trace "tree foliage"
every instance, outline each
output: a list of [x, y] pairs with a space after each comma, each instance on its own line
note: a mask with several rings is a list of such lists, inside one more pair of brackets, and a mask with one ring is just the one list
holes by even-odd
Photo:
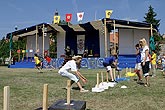
[[145, 13], [145, 18], [144, 16], [145, 21], [144, 22], [152, 24], [153, 26], [157, 31], [158, 32], [154, 31], [153, 33], [154, 39], [156, 41], [162, 40], [162, 38], [159, 34], [159, 31], [160, 19], [156, 19], [157, 14], [158, 13], [154, 12], [154, 8], [150, 5], [147, 13]]
[[[162, 40], [162, 37], [159, 32], [160, 19], [156, 19], [157, 14], [158, 13], [154, 12], [154, 8], [150, 5], [147, 13], [145, 13], [144, 19], [146, 20], [143, 22], [149, 23], [153, 25], [153, 29], [154, 28], [158, 31], [153, 31], [153, 35], [155, 43], [156, 42]], [[160, 47], [157, 43], [155, 46], [155, 50], [157, 50], [157, 52], [160, 51]]]
[[50, 45], [49, 49], [50, 57], [52, 58], [56, 58], [57, 56], [57, 39], [56, 35], [57, 37], [56, 33], [52, 33], [52, 35], [51, 33], [49, 37], [50, 39]]
[[149, 9], [147, 13], [145, 13], [145, 18], [144, 16], [145, 22], [150, 23], [158, 28], [160, 24], [160, 19], [156, 19], [157, 14], [158, 13], [154, 12], [154, 9], [150, 4]]
[[5, 64], [4, 63], [6, 57], [7, 59], [9, 56], [9, 41], [4, 38], [6, 37], [3, 37], [1, 41], [0, 39], [0, 51], [1, 49], [0, 53], [1, 63]]
[[[10, 40], [5, 38], [4, 36], [0, 41], [0, 51], [1, 49], [0, 53], [1, 63], [4, 63], [5, 59], [10, 57], [10, 53], [9, 55], [10, 51]], [[26, 39], [20, 39], [17, 41], [13, 41], [12, 44], [11, 53], [12, 51], [12, 57], [18, 58], [17, 50], [20, 49], [21, 50], [25, 50], [26, 48]]]

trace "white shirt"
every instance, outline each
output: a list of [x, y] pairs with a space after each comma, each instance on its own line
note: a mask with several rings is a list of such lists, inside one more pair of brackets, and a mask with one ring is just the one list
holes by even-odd
[[60, 70], [65, 71], [65, 70], [68, 71], [70, 70], [75, 72], [76, 70], [77, 72], [77, 66], [75, 61], [73, 60], [68, 61], [64, 66], [61, 66], [63, 67], [59, 70], [62, 71]]
[[[149, 47], [148, 46], [144, 46], [143, 50], [141, 52], [141, 62], [143, 62], [145, 57], [145, 51], [148, 50], [149, 52]], [[149, 58], [148, 55], [145, 62], [149, 61]]]

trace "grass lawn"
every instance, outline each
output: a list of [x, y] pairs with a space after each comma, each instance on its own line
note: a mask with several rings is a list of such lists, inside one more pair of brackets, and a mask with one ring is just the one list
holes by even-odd
[[[130, 81], [124, 81], [120, 82], [114, 87], [104, 91], [100, 93], [95, 93], [91, 92], [91, 90], [96, 84], [96, 73], [106, 70], [102, 69], [93, 69], [89, 70], [85, 69], [81, 69], [81, 73], [88, 78], [88, 83], [84, 85], [85, 89], [89, 89], [90, 92], [86, 93], [81, 93], [77, 90], [73, 89], [71, 92], [71, 100], [81, 100], [86, 101], [86, 110], [165, 110], [165, 78], [160, 71], [157, 71], [157, 77], [150, 77], [150, 87], [145, 87], [142, 85], [137, 84], [134, 80], [137, 77], [131, 77]], [[3, 109], [3, 90], [4, 86], [10, 86], [10, 110], [33, 110], [37, 108], [42, 106], [43, 88], [43, 84], [48, 84], [48, 97], [49, 105], [51, 105], [58, 100], [62, 99], [66, 99], [66, 90], [62, 88], [66, 87], [67, 78], [62, 77], [56, 72], [59, 70], [54, 70], [52, 71], [48, 70], [44, 70], [43, 69], [44, 73], [37, 73], [37, 69], [13, 69], [5, 67], [0, 67], [0, 88], [1, 92], [0, 97], [0, 109], [4, 110]], [[124, 89], [120, 88], [122, 85], [126, 85], [128, 88]], [[122, 70], [122, 77], [126, 73]], [[73, 87], [77, 87], [76, 84], [73, 84]]]

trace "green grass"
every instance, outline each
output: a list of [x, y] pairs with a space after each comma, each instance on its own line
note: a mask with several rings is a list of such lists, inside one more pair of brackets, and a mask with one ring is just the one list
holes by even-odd
[[[132, 77], [130, 81], [119, 82], [114, 88], [110, 88], [100, 93], [95, 93], [91, 92], [87, 93], [81, 93], [77, 90], [71, 90], [71, 100], [81, 100], [86, 101], [86, 109], [89, 110], [165, 110], [165, 78], [160, 71], [157, 71], [157, 76], [150, 79], [151, 87], [145, 87], [136, 83], [133, 79], [137, 77]], [[42, 99], [43, 85], [48, 83], [48, 100], [50, 105], [58, 100], [62, 99], [66, 99], [66, 90], [62, 89], [66, 86], [67, 78], [62, 77], [56, 72], [59, 70], [48, 71], [50, 70], [43, 70], [44, 72], [43, 74], [39, 74], [36, 69], [13, 69], [5, 67], [0, 67], [0, 88], [1, 92], [0, 97], [0, 109], [3, 109], [3, 90], [4, 86], [10, 86], [10, 110], [33, 110], [37, 108], [42, 106]], [[106, 70], [102, 69], [95, 69], [89, 70], [85, 69], [81, 69], [81, 73], [88, 78], [88, 83], [83, 87], [90, 90], [95, 86], [96, 82], [96, 73]], [[126, 85], [129, 88], [125, 89], [120, 88], [122, 85]], [[122, 77], [126, 73], [122, 70]], [[75, 83], [72, 87], [77, 87]]]

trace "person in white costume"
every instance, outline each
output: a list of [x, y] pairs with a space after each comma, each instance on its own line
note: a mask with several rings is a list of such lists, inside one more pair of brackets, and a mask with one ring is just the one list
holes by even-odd
[[143, 37], [139, 42], [139, 43], [142, 48], [141, 57], [141, 61], [142, 71], [144, 76], [146, 80], [146, 83], [144, 85], [145, 87], [150, 86], [149, 81], [149, 74], [150, 68], [149, 67], [150, 63], [149, 54], [149, 48], [145, 39]]
[[72, 81], [72, 85], [74, 81], [78, 86], [80, 88], [80, 92], [88, 92], [88, 90], [85, 90], [82, 86], [80, 82], [80, 80], [84, 83], [88, 82], [87, 81], [87, 79], [82, 75], [78, 69], [78, 66], [79, 68], [81, 63], [82, 57], [80, 56], [76, 56], [72, 57], [72, 60], [70, 60], [63, 65], [65, 66], [62, 66], [58, 72], [59, 74], [70, 79]]

